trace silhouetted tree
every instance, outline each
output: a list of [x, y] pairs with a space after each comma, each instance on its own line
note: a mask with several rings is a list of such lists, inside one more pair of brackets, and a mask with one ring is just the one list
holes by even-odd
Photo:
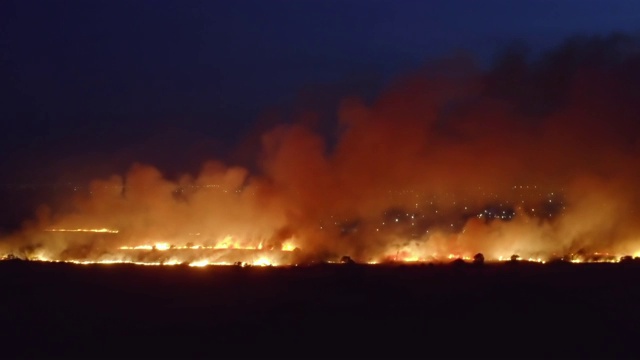
[[473, 263], [477, 265], [483, 265], [485, 260], [484, 255], [481, 253], [477, 253], [473, 258]]

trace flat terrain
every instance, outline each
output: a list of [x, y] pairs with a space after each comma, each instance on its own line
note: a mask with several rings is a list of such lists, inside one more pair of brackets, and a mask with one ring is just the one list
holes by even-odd
[[640, 267], [635, 264], [585, 264], [537, 265], [524, 263], [477, 266], [356, 266], [342, 265], [287, 268], [191, 267], [149, 267], [130, 265], [75, 265], [6, 261], [0, 263], [0, 279], [3, 287], [0, 299], [3, 356], [26, 358], [38, 356], [139, 357], [248, 356], [252, 358], [367, 357], [419, 356], [424, 357], [629, 357], [640, 351]]

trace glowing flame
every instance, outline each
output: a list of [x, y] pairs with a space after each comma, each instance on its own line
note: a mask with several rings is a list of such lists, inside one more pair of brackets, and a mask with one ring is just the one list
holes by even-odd
[[216, 249], [231, 249], [240, 248], [239, 244], [235, 241], [233, 237], [229, 235], [227, 235], [223, 240], [217, 243], [214, 247]]
[[80, 229], [82, 228], [76, 229], [75, 229], [53, 228], [55, 229], [48, 229], [44, 231], [51, 232], [82, 232], [103, 233], [113, 233], [115, 234], [119, 232], [118, 230], [113, 230], [105, 228], [97, 229]]
[[296, 247], [296, 246], [290, 243], [285, 242], [282, 246], [282, 251], [293, 251]]
[[166, 243], [156, 243], [155, 246], [156, 249], [162, 251], [167, 250], [171, 248], [170, 244]]
[[127, 246], [123, 246], [119, 248], [122, 250], [152, 250], [154, 246], [150, 245], [140, 245], [138, 246], [133, 246], [135, 247]]
[[201, 261], [196, 261], [189, 264], [189, 266], [194, 267], [202, 267], [210, 265], [210, 264], [208, 260], [199, 260]]
[[[257, 246], [249, 245], [235, 237], [231, 235], [227, 235], [213, 246], [199, 245], [174, 245], [167, 242], [160, 242], [152, 244], [145, 244], [133, 246], [122, 246], [118, 248], [121, 250], [153, 250], [166, 251], [172, 249], [180, 250], [189, 249], [195, 250], [200, 249], [217, 249], [221, 250], [226, 249], [249, 250], [263, 250], [265, 245], [261, 241]], [[87, 228], [67, 229], [63, 228], [46, 229], [47, 232], [66, 232], [89, 233], [107, 233], [116, 234], [120, 231], [104, 228], [95, 229]], [[288, 241], [281, 245], [281, 251], [292, 251], [297, 247], [292, 243]], [[200, 235], [200, 233], [191, 233], [188, 235]]]
[[272, 265], [272, 264], [271, 260], [263, 257], [257, 260], [253, 263], [256, 266], [268, 266]]
[[[100, 265], [119, 264], [130, 264], [150, 266], [170, 266], [188, 263], [192, 267], [219, 266], [228, 266], [233, 264], [233, 262], [216, 260], [213, 258], [203, 258], [189, 262], [175, 258], [162, 261], [138, 261], [130, 259], [120, 258], [115, 258], [95, 260], [83, 260], [75, 259], [61, 260], [53, 259], [43, 254], [34, 254], [27, 259], [31, 261], [61, 263], [69, 263], [81, 265], [102, 264]], [[473, 260], [466, 256], [457, 256], [453, 254], [448, 254], [447, 256], [439, 257], [434, 255], [430, 261], [422, 258], [412, 257], [403, 258], [395, 261], [407, 263], [420, 263], [441, 262], [437, 259], [461, 259], [468, 261]], [[611, 255], [605, 258], [588, 257], [581, 258], [575, 257], [565, 260], [575, 264], [588, 263], [616, 263], [620, 262], [622, 257], [615, 257]], [[242, 264], [251, 264], [255, 266], [271, 266], [294, 265], [289, 263], [280, 261], [269, 256], [263, 256], [254, 261], [249, 261]], [[517, 262], [529, 262], [545, 264], [549, 261], [543, 259], [530, 257], [526, 259], [522, 258], [517, 258]], [[493, 259], [487, 259], [486, 263], [510, 261], [511, 257], [500, 257]], [[16, 258], [8, 254], [0, 255], [0, 260], [8, 260]], [[370, 260], [365, 263], [372, 265], [380, 264], [379, 260]], [[337, 264], [337, 261], [327, 261], [327, 263]]]
[[[98, 259], [75, 258], [59, 259], [42, 249], [36, 250], [28, 255], [28, 261], [63, 262], [82, 265], [99, 264], [171, 265], [184, 264], [194, 267], [202, 267], [212, 265], [251, 264], [257, 266], [272, 266], [295, 265], [295, 259], [281, 254], [297, 249], [294, 238], [287, 239], [279, 249], [265, 248], [264, 242], [249, 244], [250, 240], [227, 234], [212, 245], [195, 244], [177, 245], [167, 241], [152, 243], [148, 242], [135, 246], [120, 246], [119, 250], [138, 250], [140, 253], [112, 253], [102, 256]], [[640, 251], [635, 251], [633, 255], [602, 252], [596, 252], [589, 254], [566, 254], [562, 257], [554, 253], [546, 257], [539, 254], [528, 254], [514, 255], [510, 252], [503, 252], [499, 257], [497, 254], [485, 256], [485, 263], [514, 261], [545, 264], [554, 258], [573, 263], [617, 263], [628, 257], [640, 257]], [[395, 262], [414, 263], [445, 262], [457, 259], [472, 261], [468, 253], [440, 252], [412, 246], [403, 246], [367, 259], [366, 264], [377, 264], [390, 261]], [[115, 234], [119, 231], [106, 228], [81, 228], [75, 229], [53, 228], [44, 231], [55, 232], [103, 233]], [[0, 260], [16, 259], [13, 254], [0, 254]], [[211, 250], [243, 250], [262, 254], [243, 253], [237, 251], [217, 252]], [[203, 250], [202, 252], [176, 251], [177, 250]], [[336, 261], [328, 261], [324, 261], [331, 263], [339, 263]], [[150, 251], [148, 255], [143, 252]]]

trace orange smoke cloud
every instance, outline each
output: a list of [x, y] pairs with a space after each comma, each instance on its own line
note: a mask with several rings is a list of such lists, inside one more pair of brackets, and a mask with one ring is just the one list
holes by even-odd
[[[345, 99], [339, 107], [338, 143], [330, 147], [324, 137], [302, 123], [278, 126], [263, 134], [259, 175], [215, 161], [205, 164], [199, 174], [170, 181], [152, 166], [134, 165], [126, 175], [91, 182], [89, 193], [70, 200], [70, 210], [45, 212], [21, 231], [2, 243], [7, 253], [46, 254], [47, 258], [80, 258], [103, 257], [121, 247], [166, 243], [176, 245], [195, 244], [212, 247], [231, 237], [238, 248], [278, 249], [299, 247], [306, 256], [328, 259], [349, 255], [361, 261], [378, 261], [394, 256], [419, 259], [438, 259], [450, 255], [470, 257], [479, 251], [492, 260], [517, 254], [538, 259], [582, 252], [633, 253], [640, 250], [640, 191], [640, 142], [638, 136], [637, 80], [640, 76], [640, 56], [627, 52], [610, 61], [600, 62], [600, 54], [618, 50], [619, 38], [581, 42], [583, 48], [600, 50], [586, 53], [568, 43], [537, 63], [525, 66], [508, 87], [498, 81], [504, 72], [500, 65], [486, 74], [464, 61], [445, 61], [399, 81], [369, 105], [355, 98]], [[64, 232], [45, 232], [49, 229], [117, 229], [117, 234], [70, 235]], [[570, 65], [556, 60], [575, 50], [575, 62]]]

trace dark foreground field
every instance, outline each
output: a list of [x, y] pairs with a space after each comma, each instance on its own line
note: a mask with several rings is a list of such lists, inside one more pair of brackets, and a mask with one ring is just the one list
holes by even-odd
[[35, 356], [183, 357], [188, 356], [272, 358], [343, 357], [507, 357], [632, 357], [640, 351], [640, 267], [633, 264], [547, 265], [506, 264], [480, 267], [432, 266], [393, 267], [336, 265], [303, 268], [153, 267], [119, 265], [93, 266], [17, 262], [0, 262], [1, 297], [2, 357], [31, 358]]

